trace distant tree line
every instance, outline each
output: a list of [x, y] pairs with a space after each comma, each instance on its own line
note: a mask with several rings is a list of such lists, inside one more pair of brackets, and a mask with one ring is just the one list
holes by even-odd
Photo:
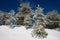
[[[24, 3], [26, 4], [21, 4], [19, 8], [19, 11], [15, 14], [14, 10], [10, 11], [9, 13], [1, 11], [0, 12], [0, 25], [12, 25], [10, 24], [21, 25], [32, 26], [33, 24], [32, 23], [32, 19], [33, 21], [35, 16], [34, 15], [38, 14], [36, 12], [38, 11], [33, 11], [29, 5], [29, 4]], [[54, 28], [60, 28], [60, 14], [58, 14], [58, 12], [54, 10], [52, 11], [47, 13], [47, 15], [44, 15], [45, 19], [43, 19], [47, 22], [46, 23], [44, 21], [43, 23], [45, 23], [45, 24], [45, 28], [53, 29]], [[40, 16], [42, 15], [37, 15]], [[37, 10], [37, 9], [36, 8], [36, 10]], [[38, 8], [38, 10], [39, 10], [39, 9]], [[40, 12], [41, 12], [41, 11], [40, 10]], [[32, 17], [32, 15], [33, 15], [33, 16]], [[12, 20], [13, 20], [13, 21], [12, 22]], [[43, 21], [43, 20], [42, 19], [42, 21]]]

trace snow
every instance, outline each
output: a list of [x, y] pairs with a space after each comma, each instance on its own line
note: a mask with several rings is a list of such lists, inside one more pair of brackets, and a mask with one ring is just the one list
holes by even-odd
[[[40, 40], [40, 39], [32, 37], [31, 32], [33, 29], [28, 29], [26, 30], [24, 26], [18, 27], [13, 28], [15, 29], [10, 29], [9, 26], [0, 26], [0, 40]], [[55, 30], [47, 29], [46, 30], [46, 31], [48, 34], [47, 38], [42, 39], [44, 40], [60, 40], [60, 32]]]

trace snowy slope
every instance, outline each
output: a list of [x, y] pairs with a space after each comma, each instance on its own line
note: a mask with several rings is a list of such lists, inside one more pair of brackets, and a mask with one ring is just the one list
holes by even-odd
[[[13, 29], [11, 29], [7, 26], [0, 26], [0, 40], [40, 40], [40, 39], [32, 37], [31, 34], [32, 29], [30, 29], [26, 30], [25, 27], [21, 26], [22, 27], [16, 27]], [[46, 29], [46, 30], [48, 34], [47, 38], [43, 39], [44, 40], [60, 40], [60, 32], [54, 30]]]

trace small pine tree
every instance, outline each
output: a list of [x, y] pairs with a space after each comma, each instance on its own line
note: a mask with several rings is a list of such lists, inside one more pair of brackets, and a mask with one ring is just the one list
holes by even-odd
[[45, 30], [45, 29], [41, 24], [40, 27], [39, 27], [35, 29], [33, 29], [32, 34], [33, 37], [42, 38], [46, 38], [48, 34]]
[[[45, 37], [49, 34], [45, 31], [45, 21], [44, 23], [45, 19], [44, 20], [45, 17], [43, 13], [43, 9], [39, 7], [39, 4], [36, 11], [35, 10], [36, 15], [33, 17], [35, 20], [36, 21], [34, 25], [33, 26], [32, 36], [40, 38], [47, 38]], [[35, 18], [35, 16], [36, 16], [36, 17]]]

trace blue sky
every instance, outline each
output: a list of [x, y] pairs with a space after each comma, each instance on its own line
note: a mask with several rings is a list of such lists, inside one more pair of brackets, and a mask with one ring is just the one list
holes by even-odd
[[50, 11], [55, 10], [57, 10], [60, 14], [60, 0], [0, 0], [0, 10], [8, 12], [12, 9], [16, 12], [17, 12], [18, 8], [20, 3], [25, 2], [29, 2], [31, 7], [32, 7], [33, 10], [36, 9], [36, 8], [38, 4], [42, 7], [44, 8], [44, 14], [45, 14]]

